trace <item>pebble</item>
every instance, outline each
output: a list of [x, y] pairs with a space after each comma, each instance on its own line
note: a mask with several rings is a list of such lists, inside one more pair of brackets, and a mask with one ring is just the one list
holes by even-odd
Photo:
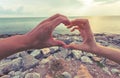
[[81, 59], [82, 62], [86, 63], [93, 64], [93, 62], [90, 58], [86, 56], [82, 56]]
[[35, 59], [32, 55], [25, 55], [27, 56], [23, 57], [22, 63], [24, 64], [22, 65], [24, 70], [31, 68], [35, 66], [39, 63], [39, 60]]
[[25, 76], [25, 78], [42, 78], [39, 76], [41, 75], [35, 72], [32, 73], [27, 73]]
[[48, 54], [50, 51], [50, 49], [48, 48], [44, 48], [40, 50], [45, 54]]
[[40, 50], [34, 50], [33, 53], [32, 51], [30, 55], [34, 56], [34, 57], [40, 54]]
[[107, 67], [103, 67], [105, 68], [102, 68], [104, 72], [105, 72], [110, 75], [111, 75], [111, 73]]
[[22, 58], [20, 57], [16, 59], [15, 59], [10, 62], [4, 63], [6, 64], [1, 64], [0, 67], [0, 75], [6, 73], [7, 73], [14, 70], [15, 71], [20, 69], [22, 65]]
[[8, 73], [8, 75], [13, 76], [15, 76], [15, 71], [12, 71]]
[[93, 60], [97, 62], [99, 62], [103, 59], [101, 58], [96, 56], [91, 58], [93, 59]]
[[95, 56], [93, 55], [95, 54], [89, 53], [86, 52], [86, 56], [91, 57]]
[[46, 59], [42, 59], [40, 62], [41, 64], [45, 64], [49, 62], [51, 60], [47, 58]]
[[63, 72], [62, 74], [64, 77], [65, 78], [72, 78], [71, 74], [67, 72]]
[[0, 78], [11, 78], [10, 75], [5, 75], [1, 77]]
[[72, 50], [72, 52], [74, 55], [74, 56], [76, 59], [80, 59], [82, 55], [82, 51], [78, 50]]
[[11, 78], [20, 78], [22, 76], [19, 75], [17, 75], [15, 76]]
[[111, 71], [113, 74], [118, 73], [120, 73], [120, 70], [113, 68], [115, 69], [111, 69]]

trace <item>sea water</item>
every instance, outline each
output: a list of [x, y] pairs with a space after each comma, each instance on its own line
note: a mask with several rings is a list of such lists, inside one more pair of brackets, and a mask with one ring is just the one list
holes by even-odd
[[[0, 34], [13, 34], [18, 33], [23, 34], [33, 29], [42, 21], [48, 18], [46, 17], [17, 17], [13, 18], [9, 17], [10, 18], [4, 17], [6, 18], [0, 18]], [[120, 16], [102, 16], [98, 17], [94, 16], [78, 16], [74, 17], [69, 17], [71, 21], [72, 20], [77, 18], [82, 19], [88, 19], [90, 23], [92, 29], [94, 33], [111, 33], [120, 34]], [[69, 32], [71, 31], [67, 29], [65, 25], [61, 24], [54, 30], [54, 33], [67, 34], [71, 33]], [[75, 32], [73, 33], [77, 33], [79, 32]]]

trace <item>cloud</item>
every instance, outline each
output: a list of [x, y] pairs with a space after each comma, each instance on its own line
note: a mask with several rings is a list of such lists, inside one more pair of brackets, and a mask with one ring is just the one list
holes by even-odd
[[10, 9], [5, 9], [2, 7], [0, 7], [0, 15], [10, 14], [14, 15], [12, 14], [22, 14], [23, 12], [24, 7], [23, 9], [23, 7], [19, 7], [14, 10]]
[[120, 0], [94, 0], [94, 1], [99, 3], [102, 4], [108, 4], [118, 2]]
[[[118, 10], [120, 7], [120, 1], [118, 0], [10, 0], [12, 1], [8, 0], [1, 0], [0, 5], [1, 6], [0, 9], [0, 17], [3, 16], [33, 16], [37, 17], [42, 16], [48, 16], [52, 15], [56, 13], [61, 13], [68, 16], [77, 16], [81, 15], [85, 16], [94, 15], [120, 15], [120, 12]], [[114, 7], [115, 6], [117, 7]]]

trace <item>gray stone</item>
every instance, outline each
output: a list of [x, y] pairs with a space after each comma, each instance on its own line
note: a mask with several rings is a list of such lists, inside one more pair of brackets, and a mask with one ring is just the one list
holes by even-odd
[[21, 67], [22, 62], [22, 58], [18, 58], [14, 60], [13, 60], [10, 62], [5, 63], [0, 65], [0, 75], [6, 73], [7, 73], [14, 70], [15, 71], [20, 69]]
[[44, 48], [40, 50], [45, 54], [48, 54], [50, 51], [50, 49], [48, 48]]
[[40, 62], [41, 64], [45, 64], [49, 62], [51, 60], [47, 58], [46, 59], [42, 59]]
[[17, 75], [21, 75], [22, 72], [20, 71], [16, 71], [15, 73], [15, 77]]
[[72, 50], [72, 52], [74, 56], [76, 59], [80, 59], [83, 53], [81, 52], [83, 51], [77, 50]]
[[118, 73], [120, 73], [120, 70], [113, 68], [115, 69], [111, 69], [111, 71], [113, 74]]
[[21, 78], [25, 78], [25, 76], [28, 72], [29, 74], [29, 70], [27, 70], [21, 73]]
[[12, 71], [8, 73], [10, 76], [15, 76], [15, 71]]
[[17, 53], [12, 55], [8, 57], [6, 58], [8, 59], [15, 59], [19, 57], [20, 53]]
[[19, 55], [20, 57], [24, 57], [29, 54], [25, 51], [22, 52], [20, 52]]
[[95, 56], [95, 55], [91, 53], [87, 53], [86, 56], [91, 57]]
[[57, 46], [53, 46], [55, 47], [50, 47], [50, 49], [54, 49], [55, 51], [59, 49], [59, 47]]
[[39, 55], [40, 54], [40, 50], [34, 50], [30, 55], [34, 56], [35, 57]]
[[107, 46], [110, 44], [106, 41], [102, 40], [98, 40], [99, 44], [100, 43], [102, 44], [100, 45]]
[[68, 49], [62, 48], [59, 49], [62, 50], [58, 53], [60, 53], [58, 57], [66, 58], [66, 57], [69, 53]]
[[12, 78], [20, 78], [20, 75], [15, 75], [17, 76], [13, 76]]
[[23, 57], [22, 64], [24, 70], [31, 68], [35, 66], [39, 63], [39, 60], [35, 59], [32, 55], [27, 55]]
[[25, 78], [42, 78], [39, 76], [41, 75], [35, 72], [33, 73], [29, 73], [25, 75]]
[[119, 76], [120, 78], [120, 74], [118, 74]]
[[63, 72], [62, 74], [64, 77], [65, 78], [72, 78], [71, 74], [67, 72]]
[[0, 65], [5, 64], [3, 63], [8, 63], [12, 61], [11, 59], [4, 59], [0, 61]]
[[93, 64], [93, 62], [90, 58], [86, 56], [82, 56], [81, 59], [82, 62], [86, 63]]
[[107, 67], [103, 67], [105, 68], [102, 68], [104, 72], [110, 75], [111, 75], [111, 73]]
[[5, 75], [1, 77], [0, 78], [11, 78], [10, 75]]

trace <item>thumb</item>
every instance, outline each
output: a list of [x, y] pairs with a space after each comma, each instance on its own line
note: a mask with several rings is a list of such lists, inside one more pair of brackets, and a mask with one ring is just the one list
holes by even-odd
[[83, 46], [80, 44], [70, 43], [72, 44], [67, 45], [66, 48], [74, 49], [79, 50], [83, 50]]
[[60, 46], [66, 48], [66, 44], [62, 41], [58, 40], [52, 40], [51, 42], [52, 46]]

